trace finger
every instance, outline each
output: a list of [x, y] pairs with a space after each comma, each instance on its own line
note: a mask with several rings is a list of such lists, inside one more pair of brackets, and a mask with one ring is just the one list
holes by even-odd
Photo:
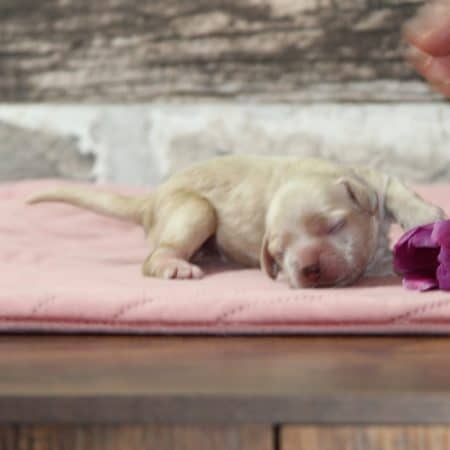
[[436, 91], [439, 92], [449, 98], [450, 98], [450, 84], [442, 84], [436, 83], [438, 84], [431, 83], [431, 87]]
[[417, 15], [404, 26], [404, 35], [406, 40], [426, 53], [438, 57], [450, 55], [450, 0], [436, 0], [420, 9]]
[[411, 46], [407, 53], [407, 58], [417, 71], [433, 85], [441, 86], [443, 87], [449, 85], [450, 87], [450, 56], [443, 57], [439, 58], [431, 56]]

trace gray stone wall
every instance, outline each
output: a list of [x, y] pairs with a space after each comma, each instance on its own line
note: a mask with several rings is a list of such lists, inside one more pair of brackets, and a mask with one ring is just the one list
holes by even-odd
[[450, 181], [450, 104], [409, 104], [387, 105], [363, 104], [353, 105], [331, 104], [302, 105], [270, 104], [242, 104], [230, 102], [183, 103], [167, 104], [117, 105], [0, 105], [0, 180], [20, 179], [33, 177], [61, 177], [136, 185], [155, 185], [172, 173], [191, 163], [216, 156], [234, 153], [271, 154], [323, 157], [337, 161], [367, 165], [398, 175], [409, 181], [426, 183]]
[[94, 154], [80, 154], [75, 137], [46, 132], [38, 129], [31, 129], [14, 125], [7, 122], [0, 122], [0, 182], [38, 178], [66, 178], [87, 181], [93, 179], [93, 166], [95, 162]]

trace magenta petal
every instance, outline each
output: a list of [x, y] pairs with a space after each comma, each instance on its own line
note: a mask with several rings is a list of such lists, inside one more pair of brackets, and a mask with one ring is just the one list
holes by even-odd
[[445, 266], [450, 267], [450, 247], [448, 247], [442, 246], [439, 255], [438, 260], [440, 264]]
[[435, 248], [411, 248], [406, 253], [399, 252], [394, 255], [394, 267], [397, 273], [403, 274], [414, 273], [419, 273], [434, 274], [439, 264], [438, 259], [439, 249]]
[[419, 247], [424, 248], [422, 247], [432, 248], [437, 247], [436, 241], [432, 240], [432, 235], [434, 228], [433, 224], [426, 225], [415, 228], [415, 234], [414, 232], [408, 241], [409, 246]]
[[450, 269], [448, 266], [440, 265], [437, 270], [437, 278], [440, 290], [446, 290], [446, 291], [450, 290]]
[[409, 241], [412, 236], [416, 233], [417, 233], [417, 228], [413, 228], [404, 233], [399, 239], [395, 245], [395, 247], [401, 246]]
[[395, 245], [395, 249], [404, 245], [404, 244], [408, 244], [415, 235], [420, 234], [419, 240], [423, 239], [424, 235], [422, 234], [424, 233], [430, 237], [432, 233], [433, 229], [433, 224], [427, 224], [429, 225], [421, 226], [417, 227], [409, 230], [402, 235]]
[[397, 273], [404, 277], [403, 283], [406, 288], [424, 291], [437, 287], [436, 271], [439, 265], [438, 257], [440, 250], [439, 245], [431, 239], [434, 224], [429, 224], [423, 226], [417, 227], [409, 231], [403, 235], [394, 247], [394, 267]]
[[411, 274], [404, 276], [403, 282], [403, 286], [408, 289], [413, 290], [425, 291], [433, 289], [438, 287], [438, 283], [434, 277], [429, 277]]
[[438, 287], [443, 290], [450, 290], [450, 219], [432, 224], [417, 227], [409, 231], [402, 236], [394, 247], [394, 267], [396, 271], [404, 277], [403, 283], [406, 288], [424, 291]]
[[438, 262], [437, 258], [439, 253], [439, 246], [431, 240], [431, 236], [433, 229], [433, 224], [417, 227], [404, 234], [394, 246], [394, 267], [396, 271], [401, 274], [420, 271], [426, 271], [428, 274], [434, 272], [438, 266]]
[[435, 223], [432, 234], [431, 239], [438, 244], [450, 247], [450, 220], [444, 220]]
[[432, 235], [432, 239], [436, 242], [441, 245], [441, 248], [438, 259], [440, 264], [436, 273], [440, 289], [445, 290], [450, 290], [450, 220], [445, 220], [436, 223]]

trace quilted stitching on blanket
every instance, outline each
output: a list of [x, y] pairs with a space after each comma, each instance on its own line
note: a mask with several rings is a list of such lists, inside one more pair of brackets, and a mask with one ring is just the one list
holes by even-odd
[[[145, 278], [140, 275], [140, 266], [147, 254], [145, 237], [141, 229], [134, 225], [103, 217], [67, 205], [53, 204], [26, 206], [23, 200], [31, 193], [59, 183], [55, 181], [35, 181], [0, 185], [1, 216], [0, 221], [0, 331], [48, 331], [160, 333], [345, 333], [450, 332], [450, 294], [443, 292], [418, 293], [404, 290], [398, 277], [367, 279], [352, 287], [336, 289], [308, 290], [292, 290], [282, 283], [273, 282], [258, 270], [248, 269], [231, 270], [220, 266], [207, 267], [208, 275], [201, 281], [169, 281]], [[450, 211], [450, 185], [419, 188], [424, 196]]]

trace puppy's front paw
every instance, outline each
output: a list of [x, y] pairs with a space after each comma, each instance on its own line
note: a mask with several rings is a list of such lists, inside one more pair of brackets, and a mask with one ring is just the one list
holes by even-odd
[[421, 208], [417, 208], [413, 210], [408, 218], [408, 220], [401, 224], [403, 229], [406, 230], [412, 229], [412, 228], [423, 225], [446, 219], [447, 217], [444, 211], [440, 208], [430, 204], [426, 204]]
[[169, 257], [159, 257], [161, 258], [151, 259], [145, 262], [142, 269], [144, 275], [166, 279], [199, 279], [203, 277], [203, 271], [197, 266], [179, 258]]

